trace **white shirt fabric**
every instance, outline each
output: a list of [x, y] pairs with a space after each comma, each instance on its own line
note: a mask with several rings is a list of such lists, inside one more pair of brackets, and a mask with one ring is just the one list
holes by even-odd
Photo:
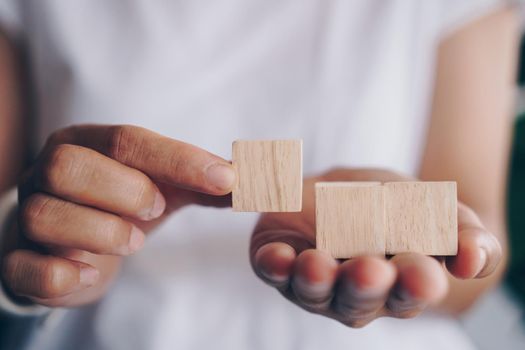
[[[51, 131], [74, 123], [135, 124], [199, 146], [230, 159], [232, 141], [236, 139], [303, 138], [305, 174], [314, 174], [336, 166], [383, 167], [415, 175], [419, 164], [426, 131], [437, 45], [442, 36], [474, 19], [503, 5], [499, 0], [251, 0], [74, 0], [0, 0], [0, 24], [28, 49], [34, 78], [40, 146]], [[248, 243], [257, 215], [214, 209], [191, 207], [182, 210], [149, 237], [144, 251], [127, 259], [121, 275], [101, 303], [68, 312], [62, 321], [36, 338], [33, 349], [297, 349], [472, 349], [471, 344], [455, 321], [443, 317], [425, 316], [412, 320], [381, 319], [361, 330], [349, 329], [331, 320], [302, 311], [258, 280], [249, 268]]]

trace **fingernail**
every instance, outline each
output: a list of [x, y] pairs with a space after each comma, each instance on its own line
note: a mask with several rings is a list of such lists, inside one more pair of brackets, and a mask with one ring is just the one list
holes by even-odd
[[139, 250], [144, 245], [145, 237], [144, 233], [138, 228], [134, 225], [131, 230], [130, 236], [128, 244], [128, 249], [129, 253], [133, 253]]
[[310, 283], [306, 281], [300, 277], [296, 277], [293, 281], [294, 290], [301, 298], [301, 296], [305, 298], [313, 300], [317, 300], [326, 299], [330, 295], [332, 287], [330, 284], [322, 283]]
[[149, 214], [150, 219], [154, 219], [159, 217], [164, 213], [166, 206], [166, 202], [163, 196], [160, 192], [157, 192], [155, 197], [153, 206]]
[[234, 171], [232, 167], [221, 164], [213, 164], [206, 170], [206, 174], [208, 182], [214, 186], [221, 190], [226, 190], [231, 189], [234, 185], [235, 180], [236, 176]]
[[477, 276], [481, 274], [485, 267], [487, 260], [487, 254], [485, 250], [486, 249], [481, 248], [479, 252], [479, 266], [477, 272], [475, 276]]
[[81, 267], [80, 272], [80, 284], [85, 286], [89, 286], [93, 285], [98, 281], [99, 277], [99, 271], [96, 269], [92, 267]]

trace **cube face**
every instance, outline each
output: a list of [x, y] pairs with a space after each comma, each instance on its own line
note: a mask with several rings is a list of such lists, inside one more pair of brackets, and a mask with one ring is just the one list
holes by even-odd
[[316, 243], [317, 249], [328, 252], [335, 258], [349, 258], [361, 255], [384, 255], [385, 251], [383, 188], [379, 182], [330, 182], [326, 183], [316, 183]]
[[406, 252], [416, 252], [428, 255], [457, 255], [457, 191], [455, 182], [398, 182], [394, 183], [386, 183], [384, 187], [386, 254], [396, 254]]
[[237, 172], [238, 180], [232, 192], [233, 210], [241, 212], [297, 212], [302, 210], [302, 187], [303, 183], [302, 172], [302, 140], [279, 140], [265, 141], [251, 140], [249, 141], [234, 141], [232, 148], [232, 155], [233, 165]]

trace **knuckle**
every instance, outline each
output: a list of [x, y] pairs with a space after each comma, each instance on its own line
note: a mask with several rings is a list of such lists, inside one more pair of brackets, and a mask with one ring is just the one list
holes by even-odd
[[30, 295], [42, 298], [52, 298], [60, 296], [64, 294], [69, 286], [68, 272], [63, 268], [54, 260], [44, 261], [34, 261], [29, 251], [18, 250], [10, 253], [5, 257], [2, 266], [2, 276], [10, 290], [17, 295]]
[[153, 193], [154, 191], [151, 184], [149, 180], [141, 176], [136, 179], [134, 188], [135, 188], [134, 194], [132, 197], [131, 204], [133, 208], [136, 212], [141, 212], [142, 210], [149, 209], [150, 203], [149, 198], [153, 198], [154, 194]]
[[53, 207], [52, 201], [49, 197], [39, 194], [35, 194], [28, 198], [23, 205], [20, 211], [20, 221], [22, 230], [27, 237], [31, 239], [35, 239], [38, 238], [38, 233], [44, 219], [43, 218], [48, 215], [52, 215]]
[[40, 267], [40, 271], [38, 287], [38, 294], [42, 297], [48, 298], [52, 298], [57, 297], [62, 295], [66, 292], [67, 284], [67, 272], [62, 268], [54, 261], [50, 261], [45, 263]]
[[118, 248], [127, 245], [131, 231], [131, 227], [122, 220], [117, 218], [111, 218], [103, 225], [103, 229], [98, 233], [98, 238], [104, 248], [103, 251], [110, 250], [113, 248]]
[[177, 152], [172, 154], [168, 162], [169, 166], [169, 169], [173, 169], [171, 171], [176, 182], [182, 182], [189, 166], [188, 158], [185, 153], [184, 149], [179, 148]]
[[13, 278], [20, 275], [17, 271], [19, 270], [20, 257], [17, 251], [14, 251], [5, 256], [3, 260], [1, 272], [3, 278], [10, 287], [13, 288]]
[[174, 182], [182, 184], [187, 183], [193, 183], [202, 178], [204, 175], [203, 171], [197, 170], [193, 164], [195, 159], [196, 149], [194, 146], [181, 143], [173, 150], [166, 161], [169, 171], [170, 177]]
[[108, 132], [107, 147], [109, 157], [123, 163], [127, 163], [127, 161], [133, 157], [133, 155], [139, 147], [136, 146], [137, 136], [137, 127], [126, 125], [116, 125], [110, 127]]
[[6, 284], [15, 295], [25, 295], [28, 291], [28, 285], [32, 283], [36, 279], [38, 275], [28, 259], [27, 261], [27, 252], [20, 250], [16, 250], [6, 255], [3, 261], [2, 268], [2, 276]]
[[78, 151], [78, 147], [66, 144], [62, 144], [53, 148], [50, 152], [43, 166], [41, 177], [42, 185], [52, 191], [60, 190], [64, 185], [72, 181], [77, 181], [83, 178], [83, 173], [86, 168], [86, 158], [82, 153]]

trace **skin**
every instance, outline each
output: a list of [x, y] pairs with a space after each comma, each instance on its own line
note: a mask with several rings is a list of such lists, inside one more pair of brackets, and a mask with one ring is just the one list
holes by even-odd
[[[278, 213], [262, 215], [252, 237], [250, 258], [254, 271], [259, 277], [301, 308], [336, 320], [352, 327], [361, 327], [379, 317], [388, 316], [402, 318], [413, 317], [429, 306], [455, 314], [469, 306], [475, 298], [497, 283], [504, 268], [506, 248], [503, 208], [506, 160], [508, 149], [511, 84], [517, 40], [517, 24], [512, 10], [502, 10], [479, 21], [445, 39], [440, 47], [436, 88], [429, 133], [421, 167], [420, 178], [427, 180], [457, 180], [460, 189], [459, 226], [459, 251], [457, 257], [442, 259], [414, 254], [402, 254], [386, 258], [366, 256], [344, 261], [337, 261], [313, 248], [315, 225], [313, 187], [314, 181], [359, 180], [397, 181], [407, 177], [381, 169], [336, 169], [305, 180], [304, 207], [302, 213]], [[230, 204], [229, 194], [236, 176], [229, 162], [201, 149], [134, 126], [83, 125], [60, 130], [52, 135], [35, 162], [25, 171], [20, 186], [20, 208], [11, 222], [1, 265], [3, 281], [15, 297], [49, 306], [77, 306], [95, 301], [102, 296], [113, 279], [123, 258], [141, 248], [147, 234], [166, 217], [186, 205], [226, 206]], [[14, 51], [4, 38], [0, 42], [0, 76], [7, 78], [0, 82], [0, 105], [9, 106], [0, 111], [1, 152], [11, 156], [15, 131], [21, 128], [17, 123], [21, 96], [9, 93], [16, 84]], [[0, 173], [6, 186], [13, 182], [15, 163], [0, 156]]]
[[444, 41], [440, 48], [432, 115], [425, 153], [420, 170], [420, 177], [425, 180], [449, 179], [457, 181], [459, 196], [463, 202], [473, 209], [486, 227], [496, 235], [504, 251], [502, 262], [493, 274], [484, 279], [467, 281], [449, 278], [450, 294], [440, 306], [447, 312], [458, 313], [469, 307], [481, 294], [500, 280], [505, 270], [507, 255], [507, 239], [505, 221], [505, 211], [508, 162], [513, 120], [515, 114], [516, 69], [520, 36], [518, 16], [511, 9], [506, 9], [473, 23]]
[[25, 174], [19, 187], [20, 207], [13, 225], [10, 248], [3, 261], [2, 270], [4, 280], [13, 294], [47, 306], [77, 306], [94, 301], [102, 295], [117, 272], [122, 258], [135, 252], [141, 248], [148, 233], [165, 218], [184, 205], [193, 204], [224, 206], [230, 202], [228, 195], [235, 180], [235, 173], [230, 163], [206, 151], [185, 143], [167, 138], [145, 129], [133, 126], [105, 126], [86, 125], [59, 130], [52, 135], [35, 163]]
[[336, 169], [321, 176], [306, 180], [303, 198], [305, 203], [301, 213], [270, 213], [263, 216], [255, 230], [251, 246], [252, 265], [260, 278], [277, 289], [285, 297], [306, 310], [332, 318], [352, 327], [362, 327], [378, 317], [387, 316], [402, 318], [414, 317], [429, 306], [437, 304], [445, 298], [449, 290], [448, 274], [463, 279], [483, 278], [493, 273], [502, 256], [501, 246], [496, 237], [485, 228], [476, 214], [463, 203], [459, 203], [458, 216], [458, 256], [439, 259], [414, 253], [399, 254], [389, 258], [364, 256], [338, 262], [327, 254], [315, 249], [315, 228], [314, 183], [320, 181], [405, 181], [413, 179], [389, 171], [374, 169]]
[[22, 171], [24, 157], [27, 151], [25, 144], [25, 136], [22, 130], [24, 112], [21, 104], [22, 89], [20, 81], [20, 70], [16, 63], [18, 59], [17, 50], [0, 32], [0, 137], [0, 192], [15, 185], [17, 175]]

